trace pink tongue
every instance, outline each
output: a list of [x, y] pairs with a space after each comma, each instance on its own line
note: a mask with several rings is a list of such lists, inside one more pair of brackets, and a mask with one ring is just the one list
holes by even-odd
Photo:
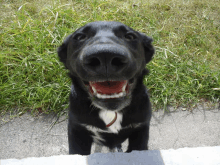
[[97, 93], [104, 94], [111, 94], [118, 93], [122, 92], [122, 87], [126, 84], [126, 80], [122, 81], [113, 81], [97, 82], [90, 82], [90, 86], [92, 86], [96, 89]]

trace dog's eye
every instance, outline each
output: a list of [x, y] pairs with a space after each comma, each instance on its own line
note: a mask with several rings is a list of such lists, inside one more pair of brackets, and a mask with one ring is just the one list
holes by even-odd
[[79, 33], [77, 34], [73, 37], [75, 40], [81, 41], [86, 39], [86, 35], [82, 33]]
[[136, 35], [132, 33], [127, 33], [126, 35], [125, 33], [125, 37], [124, 35], [125, 39], [129, 40], [133, 40], [136, 39]]

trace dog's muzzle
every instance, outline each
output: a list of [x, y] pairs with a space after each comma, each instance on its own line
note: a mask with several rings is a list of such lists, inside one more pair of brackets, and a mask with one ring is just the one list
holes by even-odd
[[[89, 81], [89, 87], [90, 93], [100, 99], [109, 99], [125, 97], [128, 92], [128, 80], [123, 80], [123, 74], [123, 70], [127, 68], [130, 65], [131, 57], [128, 51], [122, 47], [121, 47], [117, 45], [116, 46], [112, 44], [95, 44], [97, 45], [88, 46], [85, 50], [84, 48], [82, 61], [84, 69], [91, 73], [91, 75], [97, 75], [95, 74], [102, 75], [104, 79], [99, 79], [95, 81]], [[117, 77], [117, 80], [119, 79], [119, 81], [117, 81], [113, 77]]]

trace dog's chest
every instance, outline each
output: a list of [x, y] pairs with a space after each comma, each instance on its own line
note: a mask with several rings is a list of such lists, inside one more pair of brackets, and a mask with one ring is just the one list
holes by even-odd
[[121, 124], [123, 117], [122, 113], [119, 113], [111, 111], [110, 111], [103, 110], [99, 112], [99, 117], [103, 120], [106, 125], [108, 129], [108, 132], [111, 133], [118, 133], [121, 129]]
[[[117, 112], [117, 114], [115, 113], [116, 112], [103, 110], [99, 112], [99, 116], [102, 121], [104, 122], [106, 126], [110, 124], [111, 125], [104, 130], [97, 127], [91, 125], [87, 125], [83, 124], [83, 125], [87, 130], [92, 132], [93, 133], [92, 137], [95, 143], [102, 144], [102, 142], [105, 142], [106, 140], [107, 139], [103, 138], [102, 133], [108, 133], [117, 135], [121, 130], [127, 129], [140, 127], [140, 126], [145, 123], [136, 123], [130, 124], [124, 127], [121, 126], [121, 125], [123, 118], [123, 114]], [[116, 120], [114, 120], [115, 118], [116, 116]]]
[[[88, 125], [84, 125], [88, 131], [90, 131], [95, 135], [92, 135], [92, 137], [94, 141], [95, 142], [101, 144], [99, 143], [105, 142], [105, 140], [102, 136], [102, 133], [111, 133], [118, 134], [118, 132], [122, 129], [121, 125], [123, 117], [122, 113], [116, 113], [118, 114], [114, 113], [116, 112], [103, 110], [99, 112], [99, 116], [102, 121], [107, 125], [111, 123], [111, 125], [104, 130], [94, 126]], [[117, 116], [116, 120], [114, 120], [116, 116]]]

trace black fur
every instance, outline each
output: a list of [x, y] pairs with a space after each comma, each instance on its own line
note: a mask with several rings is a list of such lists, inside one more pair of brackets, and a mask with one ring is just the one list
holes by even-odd
[[[152, 59], [154, 52], [153, 46], [151, 45], [152, 39], [148, 37], [144, 34], [136, 31], [121, 23], [117, 22], [101, 22], [92, 22], [82, 27], [66, 38], [62, 45], [58, 49], [58, 54], [61, 61], [69, 71], [69, 75], [72, 81], [70, 97], [69, 118], [68, 129], [69, 151], [70, 154], [77, 154], [86, 155], [90, 154], [94, 133], [85, 128], [82, 124], [90, 125], [103, 130], [108, 130], [104, 122], [99, 116], [99, 112], [106, 109], [110, 111], [115, 111], [123, 114], [123, 119], [121, 124], [122, 128], [118, 133], [100, 133], [101, 137], [105, 140], [100, 143], [112, 149], [120, 144], [128, 138], [129, 142], [127, 153], [133, 150], [148, 150], [149, 129], [149, 125], [151, 117], [151, 106], [148, 94], [143, 82], [143, 77], [149, 72], [145, 69], [145, 65]], [[118, 81], [123, 80], [129, 80], [129, 92], [126, 97], [115, 99], [98, 99], [91, 94], [88, 89], [88, 81], [108, 81], [110, 80]], [[143, 123], [139, 128], [134, 126], [139, 123]]]

